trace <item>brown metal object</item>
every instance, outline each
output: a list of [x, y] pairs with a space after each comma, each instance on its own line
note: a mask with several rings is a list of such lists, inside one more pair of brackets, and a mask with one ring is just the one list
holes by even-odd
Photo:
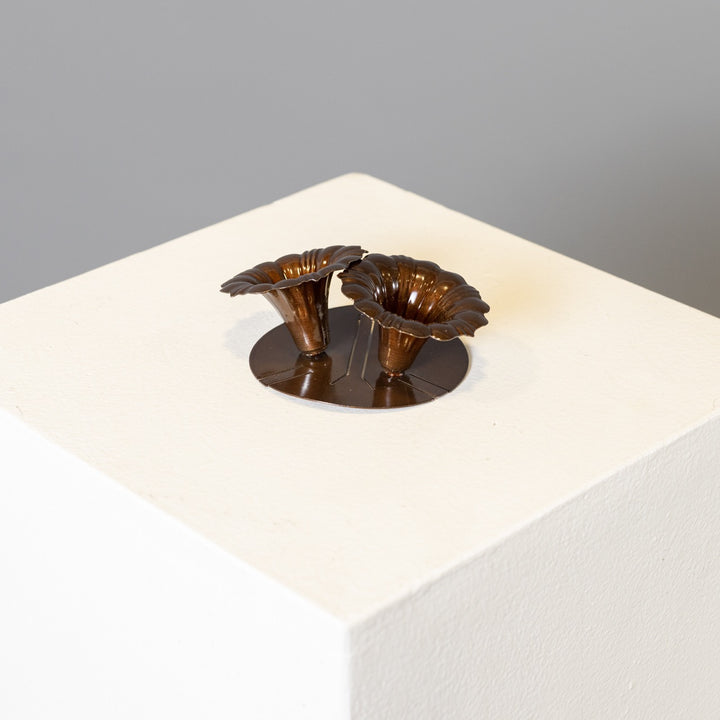
[[312, 357], [300, 354], [282, 325], [276, 327], [263, 336], [252, 349], [249, 360], [252, 372], [263, 384], [283, 393], [306, 399], [360, 408], [393, 408], [420, 404], [436, 399], [457, 387], [466, 375], [469, 362], [467, 350], [459, 338], [442, 343], [429, 343], [419, 351], [412, 368], [401, 376], [390, 377], [378, 362], [379, 325], [350, 306], [329, 310], [329, 320], [332, 342], [323, 353]]
[[361, 259], [365, 251], [359, 246], [342, 246], [338, 245], [284, 256], [273, 262], [265, 262], [241, 273], [222, 284], [221, 291], [233, 296], [245, 294], [264, 294], [282, 317], [299, 351], [307, 356], [314, 356], [323, 352], [329, 343], [328, 302], [329, 283], [333, 272], [346, 269]]
[[343, 294], [354, 300], [356, 309], [381, 326], [377, 360], [390, 378], [401, 377], [411, 367], [428, 338], [444, 341], [452, 340], [461, 335], [473, 335], [476, 329], [487, 324], [486, 314], [490, 309], [476, 289], [466, 283], [462, 276], [444, 270], [433, 262], [416, 260], [405, 256], [387, 256], [375, 253], [369, 255], [340, 274]]

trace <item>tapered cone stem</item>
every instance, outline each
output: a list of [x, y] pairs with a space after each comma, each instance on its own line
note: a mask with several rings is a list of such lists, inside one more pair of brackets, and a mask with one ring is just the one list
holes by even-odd
[[328, 298], [330, 275], [318, 280], [305, 282], [295, 286], [268, 292], [265, 295], [282, 317], [298, 349], [307, 356], [314, 356], [324, 351], [329, 341]]
[[398, 376], [403, 374], [412, 364], [425, 342], [427, 338], [420, 338], [404, 333], [392, 328], [380, 327], [378, 350], [378, 359], [385, 372], [391, 376]]

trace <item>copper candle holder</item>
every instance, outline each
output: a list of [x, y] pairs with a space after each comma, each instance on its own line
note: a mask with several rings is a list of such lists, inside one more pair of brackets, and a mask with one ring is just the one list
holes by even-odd
[[[434, 263], [402, 256], [368, 255], [358, 246], [335, 246], [284, 256], [273, 262], [263, 262], [223, 283], [221, 290], [231, 295], [263, 293], [285, 321], [262, 336], [250, 351], [249, 362], [253, 374], [261, 383], [281, 393], [315, 401], [360, 408], [399, 408], [425, 403], [449, 393], [461, 383], [469, 366], [469, 353], [458, 336], [469, 335], [488, 322], [484, 314], [490, 310], [477, 291], [459, 275], [444, 270]], [[342, 291], [355, 304], [328, 310], [329, 282], [335, 270], [341, 270]], [[425, 343], [429, 337], [443, 342]]]
[[354, 263], [360, 260], [365, 252], [360, 246], [343, 246], [338, 245], [283, 256], [272, 262], [264, 262], [235, 276], [222, 284], [221, 291], [233, 296], [247, 294], [263, 294], [280, 314], [299, 351], [309, 357], [318, 355], [326, 349], [329, 341], [328, 298], [330, 280], [333, 272], [347, 269]]
[[390, 256], [372, 253], [340, 274], [343, 293], [354, 301], [355, 308], [380, 326], [378, 349], [378, 360], [388, 377], [400, 377], [409, 369], [428, 338], [443, 341], [449, 341], [461, 335], [473, 335], [476, 329], [487, 324], [486, 314], [490, 308], [477, 291], [458, 274], [446, 271], [433, 262], [416, 260], [402, 255]]

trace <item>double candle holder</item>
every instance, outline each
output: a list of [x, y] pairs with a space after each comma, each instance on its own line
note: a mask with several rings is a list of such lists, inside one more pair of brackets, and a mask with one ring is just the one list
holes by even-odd
[[[233, 296], [243, 294], [264, 294], [285, 321], [258, 340], [250, 354], [250, 368], [260, 382], [280, 392], [312, 400], [360, 408], [390, 408], [426, 403], [456, 388], [466, 374], [470, 358], [459, 336], [472, 334], [487, 323], [485, 315], [490, 308], [477, 291], [459, 275], [442, 269], [437, 264], [400, 255], [368, 254], [358, 246], [333, 246], [281, 257], [273, 262], [264, 262], [224, 282], [220, 290]], [[352, 306], [328, 309], [329, 284], [333, 273], [338, 271], [343, 294], [355, 302]], [[440, 342], [426, 343], [429, 338]]]

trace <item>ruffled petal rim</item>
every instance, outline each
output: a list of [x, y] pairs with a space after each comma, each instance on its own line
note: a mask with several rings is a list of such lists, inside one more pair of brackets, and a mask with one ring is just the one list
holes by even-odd
[[247, 294], [259, 294], [294, 287], [306, 282], [316, 282], [337, 271], [345, 270], [361, 260], [366, 251], [359, 246], [348, 246], [336, 245], [323, 248], [285, 255], [274, 261], [261, 263], [236, 275], [222, 284], [220, 290], [232, 296]]
[[489, 323], [485, 315], [490, 309], [476, 289], [468, 284], [462, 276], [442, 269], [435, 262], [418, 260], [402, 255], [387, 256], [374, 252], [338, 275], [342, 282], [342, 292], [353, 301], [359, 311], [382, 326], [418, 338], [432, 338], [443, 341], [451, 340], [461, 335], [474, 335], [475, 330]]

